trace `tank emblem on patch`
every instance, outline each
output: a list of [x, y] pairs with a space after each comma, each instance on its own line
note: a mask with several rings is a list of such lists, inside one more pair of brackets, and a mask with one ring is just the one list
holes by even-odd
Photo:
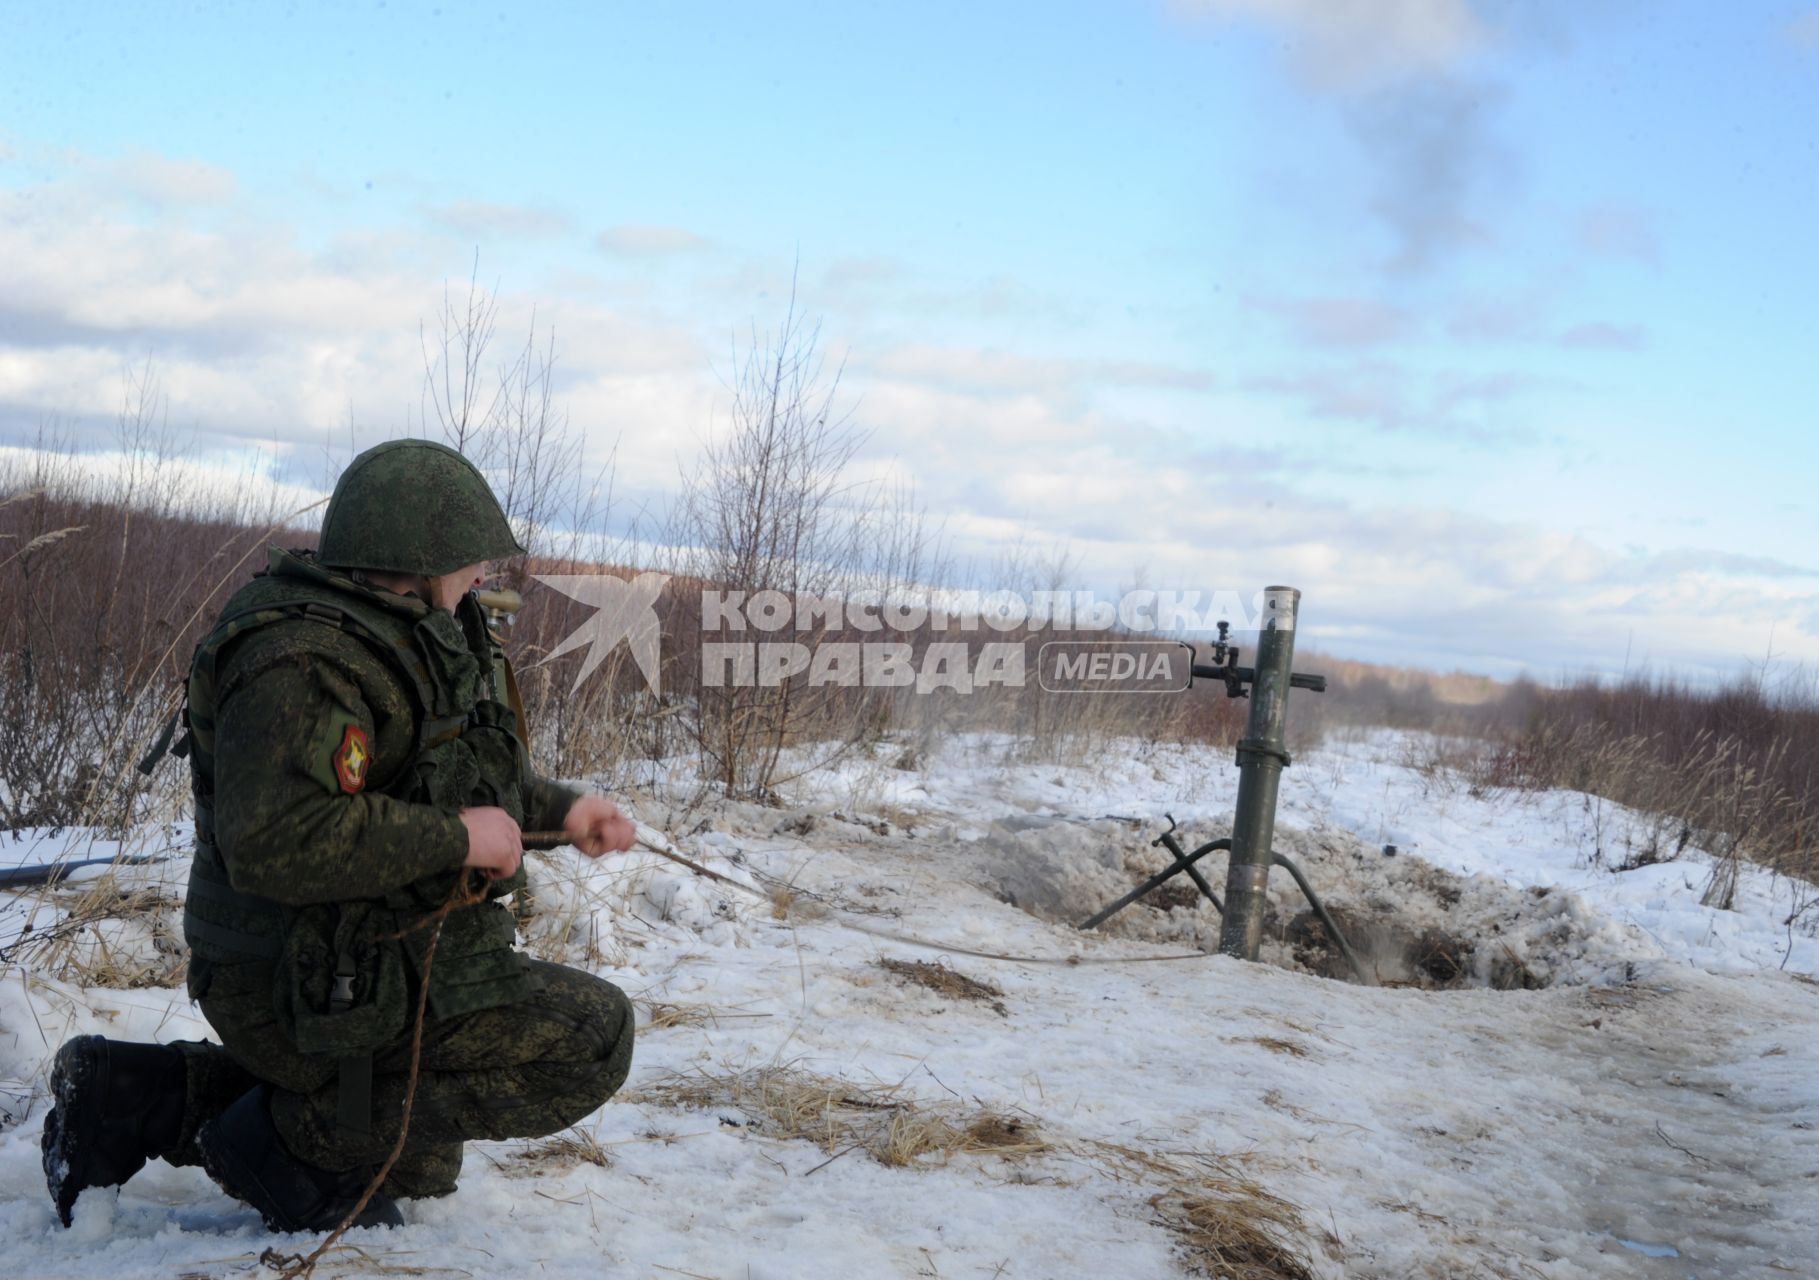
[[363, 789], [370, 758], [367, 738], [361, 727], [349, 723], [333, 759], [334, 772], [341, 789], [348, 793], [357, 793]]

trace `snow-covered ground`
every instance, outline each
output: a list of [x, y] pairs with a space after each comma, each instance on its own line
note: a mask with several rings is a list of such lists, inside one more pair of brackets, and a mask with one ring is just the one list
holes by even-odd
[[[565, 851], [544, 859], [527, 946], [604, 972], [642, 1002], [645, 1020], [628, 1089], [581, 1127], [585, 1142], [473, 1144], [455, 1197], [407, 1204], [402, 1232], [353, 1234], [322, 1274], [1050, 1277], [1179, 1276], [1190, 1258], [1167, 1223], [1179, 1198], [1268, 1193], [1294, 1207], [1302, 1227], [1286, 1235], [1321, 1277], [1819, 1277], [1819, 940], [1786, 923], [1812, 889], [1749, 871], [1729, 912], [1699, 905], [1711, 862], [1697, 850], [1622, 872], [1656, 832], [1649, 820], [1576, 794], [1483, 794], [1417, 768], [1422, 742], [1382, 732], [1307, 754], [1284, 777], [1278, 837], [1341, 915], [1384, 986], [1315, 977], [1320, 948], [1272, 941], [1263, 965], [1198, 953], [1217, 930], [1212, 909], [1180, 893], [1129, 908], [1092, 936], [1069, 926], [1162, 863], [1149, 843], [1173, 813], [1189, 848], [1226, 830], [1237, 779], [1227, 751], [1130, 746], [1075, 765], [1022, 763], [996, 738], [958, 739], [914, 771], [892, 768], [893, 751], [816, 772], [790, 791], [785, 809], [683, 805], [656, 790], [633, 797], [640, 818], [670, 832], [683, 851], [746, 883], [795, 887], [779, 906], [712, 884], [642, 852], [589, 864]], [[38, 1164], [45, 1068], [70, 1034], [170, 1039], [207, 1034], [179, 989], [87, 987], [47, 973], [46, 947], [24, 947], [0, 977], [0, 1248], [8, 1275], [251, 1275], [268, 1240], [254, 1216], [195, 1172], [154, 1164], [121, 1192], [88, 1192], [68, 1232], [54, 1222]], [[963, 1125], [981, 1112], [1012, 1119], [1047, 1147], [925, 1156], [906, 1168], [795, 1136], [732, 1082], [768, 1070], [775, 1081], [810, 1073]], [[149, 897], [132, 921], [105, 926], [111, 958], [155, 957], [172, 909]], [[84, 890], [80, 882], [55, 894], [1, 894], [0, 945], [9, 945], [31, 910], [41, 931]], [[913, 984], [879, 960], [938, 961], [1002, 993], [979, 1001]], [[177, 860], [120, 872], [121, 884], [181, 892]], [[0, 845], [0, 867], [67, 848], [68, 835]], [[1281, 925], [1302, 910], [1290, 881], [1271, 877]], [[1437, 939], [1446, 968], [1423, 967], [1408, 944]], [[146, 832], [147, 850], [169, 847], [172, 833]], [[933, 940], [933, 951], [880, 935]]]

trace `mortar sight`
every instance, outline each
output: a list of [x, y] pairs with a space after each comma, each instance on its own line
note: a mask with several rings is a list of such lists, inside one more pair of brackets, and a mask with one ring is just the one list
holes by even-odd
[[[1254, 683], [1257, 677], [1253, 668], [1237, 665], [1241, 649], [1229, 641], [1230, 623], [1221, 619], [1217, 624], [1217, 639], [1214, 644], [1211, 663], [1200, 663], [1197, 647], [1182, 641], [1192, 656], [1189, 686], [1194, 678], [1221, 680], [1224, 684], [1228, 698], [1242, 698], [1247, 696], [1246, 685]], [[1288, 681], [1290, 687], [1317, 692], [1326, 692], [1325, 676], [1302, 673], [1290, 673]]]

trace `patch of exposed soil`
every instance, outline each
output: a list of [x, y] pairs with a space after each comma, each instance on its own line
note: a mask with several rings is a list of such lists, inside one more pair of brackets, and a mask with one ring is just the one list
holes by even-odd
[[[1483, 986], [1499, 990], [1535, 990], [1550, 985], [1546, 977], [1538, 974], [1507, 948], [1495, 947], [1486, 969], [1478, 963], [1479, 942], [1430, 924], [1418, 930], [1400, 922], [1394, 912], [1365, 913], [1333, 907], [1334, 922], [1369, 970], [1395, 975], [1381, 977], [1377, 985], [1448, 989]], [[1343, 955], [1311, 908], [1294, 915], [1280, 931], [1279, 940], [1286, 946], [1296, 966], [1324, 977], [1352, 980], [1354, 976]]]
[[900, 978], [950, 998], [985, 1003], [1001, 1016], [1008, 1016], [1008, 1010], [1002, 1001], [1003, 991], [992, 985], [969, 977], [940, 963], [891, 959], [879, 960], [880, 966]]
[[[1342, 831], [1277, 827], [1276, 849], [1298, 863], [1321, 896], [1374, 984], [1436, 989], [1526, 990], [1624, 980], [1659, 951], [1644, 933], [1597, 913], [1576, 894], [1543, 886], [1524, 888], [1491, 877], [1458, 875], [1405, 852], [1391, 857]], [[1045, 919], [1076, 925], [1169, 865], [1173, 857], [1151, 843], [1161, 828], [1116, 820], [1074, 822], [1026, 818], [996, 825], [974, 848], [980, 876], [1004, 901]], [[1318, 976], [1354, 980], [1351, 970], [1286, 871], [1272, 870], [1261, 960]], [[1185, 875], [1178, 875], [1099, 926], [1107, 934], [1216, 950], [1221, 922], [1218, 912]], [[1224, 888], [1227, 855], [1214, 851], [1195, 865], [1216, 890]], [[1176, 835], [1189, 851], [1229, 831], [1211, 824]]]

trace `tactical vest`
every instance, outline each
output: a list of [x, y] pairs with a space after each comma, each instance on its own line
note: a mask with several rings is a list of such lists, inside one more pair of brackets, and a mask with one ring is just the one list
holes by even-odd
[[[410, 759], [388, 777], [370, 776], [366, 790], [451, 810], [468, 805], [498, 805], [522, 825], [530, 774], [517, 716], [501, 697], [509, 679], [502, 649], [470, 596], [454, 615], [369, 589], [300, 555], [273, 548], [267, 570], [233, 596], [192, 660], [186, 714], [197, 839], [183, 921], [192, 956], [192, 995], [202, 995], [208, 965], [225, 963], [270, 965], [278, 1023], [300, 1051], [342, 1058], [344, 1121], [362, 1089], [349, 1090], [349, 1071], [370, 1071], [370, 1054], [405, 1033], [431, 932], [423, 928], [389, 940], [446, 901], [461, 871], [439, 873], [389, 891], [383, 898], [291, 906], [234, 890], [216, 842], [214, 752], [219, 678], [235, 644], [260, 628], [300, 620], [340, 631], [363, 643], [408, 692], [417, 720]], [[429, 1009], [442, 1019], [523, 999], [536, 987], [525, 958], [513, 949], [515, 918], [497, 899], [523, 886], [523, 868], [489, 887], [489, 900], [455, 911], [446, 919], [431, 967]]]

